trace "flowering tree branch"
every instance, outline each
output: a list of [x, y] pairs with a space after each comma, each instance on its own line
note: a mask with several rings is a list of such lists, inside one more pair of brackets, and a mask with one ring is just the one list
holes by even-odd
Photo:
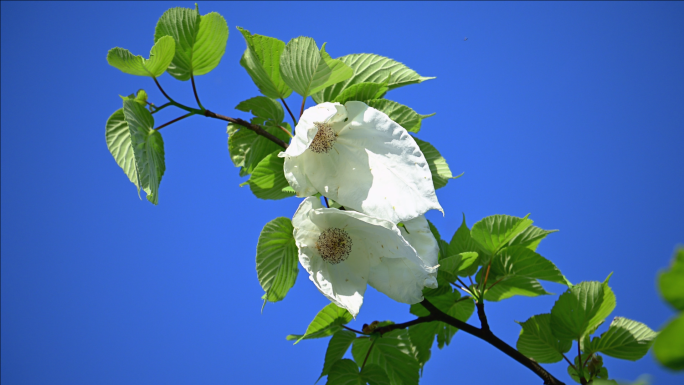
[[162, 93], [170, 102], [162, 106], [173, 105], [191, 113], [181, 117], [165, 124], [157, 128], [157, 130], [188, 116], [195, 114], [222, 120], [230, 122], [244, 127], [253, 131], [259, 135], [263, 136], [285, 149], [287, 149], [288, 145], [287, 143], [257, 125], [251, 123], [239, 118], [233, 118], [217, 114], [202, 107], [199, 100], [194, 82], [194, 78], [192, 78], [193, 91], [197, 102], [201, 110], [195, 109], [178, 103], [174, 100], [165, 92], [156, 78], [153, 78], [157, 86]]
[[[438, 309], [425, 298], [420, 304], [424, 306], [430, 313], [430, 316], [421, 317], [405, 323], [394, 324], [378, 328], [374, 331], [383, 334], [393, 330], [406, 328], [410, 326], [426, 322], [441, 321], [479, 338], [487, 342], [532, 371], [536, 374], [543, 380], [545, 385], [566, 385], [557, 379], [538, 364], [515, 349], [494, 335], [489, 328], [478, 328], [452, 317]], [[487, 325], [486, 318], [483, 325]], [[482, 313], [484, 313], [484, 307], [482, 307]], [[480, 313], [479, 306], [478, 308], [478, 314]]]

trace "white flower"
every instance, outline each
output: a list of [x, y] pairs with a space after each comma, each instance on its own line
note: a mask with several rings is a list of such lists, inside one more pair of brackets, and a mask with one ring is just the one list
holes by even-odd
[[422, 288], [426, 287], [437, 288], [437, 273], [438, 245], [423, 215], [404, 223], [410, 234], [389, 221], [353, 211], [324, 208], [318, 198], [310, 197], [302, 202], [293, 218], [294, 236], [299, 252], [299, 262], [309, 272], [310, 278], [321, 292], [337, 305], [346, 309], [355, 317], [360, 310], [367, 283], [398, 302], [413, 304], [422, 301]]
[[431, 209], [442, 210], [435, 193], [430, 169], [426, 160], [415, 141], [404, 128], [393, 121], [385, 114], [361, 102], [350, 101], [343, 106], [338, 103], [322, 103], [305, 111], [296, 127], [296, 132], [292, 142], [285, 152], [278, 154], [284, 158], [284, 174], [299, 197], [311, 196], [318, 192], [346, 207], [397, 223], [415, 218]]

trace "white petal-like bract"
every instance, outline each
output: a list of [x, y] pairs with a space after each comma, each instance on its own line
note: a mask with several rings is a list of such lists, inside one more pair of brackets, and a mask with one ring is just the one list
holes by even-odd
[[436, 287], [437, 259], [437, 243], [429, 229], [426, 219], [421, 216], [405, 223], [408, 234], [390, 221], [353, 211], [324, 208], [318, 198], [310, 197], [302, 202], [293, 218], [294, 236], [299, 252], [299, 260], [318, 289], [333, 302], [356, 316], [363, 302], [367, 283], [399, 302], [413, 304], [421, 301], [423, 287]]
[[296, 127], [295, 136], [287, 150], [278, 156], [284, 157], [284, 172], [286, 178], [299, 197], [311, 196], [318, 192], [342, 205], [375, 217], [386, 219], [396, 223], [408, 221], [421, 215], [431, 209], [442, 210], [435, 193], [431, 172], [425, 157], [414, 140], [405, 129], [393, 121], [385, 114], [361, 102], [351, 101], [342, 106], [338, 103], [322, 103], [305, 111]]

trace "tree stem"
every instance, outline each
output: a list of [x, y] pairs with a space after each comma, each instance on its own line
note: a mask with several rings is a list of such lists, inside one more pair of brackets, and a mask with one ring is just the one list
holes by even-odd
[[448, 324], [485, 341], [529, 369], [542, 379], [546, 385], [566, 385], [557, 379], [538, 364], [521, 353], [497, 337], [489, 330], [484, 330], [471, 325], [452, 317], [438, 309], [425, 298], [421, 303], [431, 314], [425, 317], [421, 317], [405, 323], [389, 325], [375, 330], [383, 334], [393, 330], [405, 328], [414, 325], [426, 322], [440, 321]]
[[363, 371], [363, 367], [364, 368], [368, 358], [374, 345], [377, 340], [378, 339], [374, 339], [371, 343], [371, 344], [365, 358], [364, 359], [363, 363], [360, 370]]
[[194, 94], [196, 101], [201, 110], [205, 110], [205, 109], [202, 105], [199, 99], [194, 79], [194, 77], [191, 73], [191, 81]]
[[205, 109], [204, 114], [205, 116], [226, 121], [242, 126], [255, 132], [259, 135], [263, 136], [282, 147], [287, 150], [288, 144], [283, 141], [259, 126], [248, 122], [242, 119], [238, 118], [233, 118], [224, 116]]
[[293, 129], [295, 126], [296, 128], [297, 122], [297, 121], [294, 116], [289, 107], [286, 103], [284, 99], [282, 98], [280, 98], [281, 101], [286, 108], [293, 121], [294, 125]]
[[490, 332], [490, 330], [484, 308], [484, 303], [485, 302], [481, 301], [476, 303], [477, 311], [479, 320], [480, 320], [481, 325], [481, 329], [486, 332]]
[[300, 119], [303, 114], [305, 106], [306, 98], [307, 97], [304, 97], [302, 103], [300, 113]]
[[181, 120], [187, 117], [194, 115], [194, 114], [195, 113], [191, 112], [187, 114], [179, 117], [164, 124], [154, 129], [157, 130], [157, 131], [171, 124]]

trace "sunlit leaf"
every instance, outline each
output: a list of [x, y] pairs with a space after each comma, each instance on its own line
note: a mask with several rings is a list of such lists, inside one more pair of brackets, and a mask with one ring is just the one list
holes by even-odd
[[327, 87], [345, 80], [353, 75], [353, 70], [341, 61], [333, 59], [325, 52], [325, 43], [319, 51], [315, 41], [311, 38], [302, 36], [291, 40], [286, 45], [280, 58], [280, 70], [283, 81], [296, 92], [304, 97], [306, 97]]
[[380, 83], [384, 81], [391, 75], [388, 85], [389, 90], [411, 84], [417, 84], [435, 77], [423, 77], [403, 64], [394, 60], [379, 55], [365, 54], [354, 54], [343, 56], [337, 59], [353, 69], [353, 75], [344, 81], [334, 85], [312, 96], [316, 103], [320, 103], [333, 100], [345, 89], [352, 85], [367, 82], [371, 82]]
[[295, 344], [304, 339], [322, 338], [333, 334], [342, 329], [341, 326], [351, 321], [354, 317], [345, 309], [339, 307], [333, 303], [330, 303], [319, 312], [312, 321], [303, 335], [289, 335], [285, 338], [288, 340], [296, 340]]
[[155, 42], [166, 36], [171, 36], [175, 41], [175, 55], [167, 70], [169, 74], [179, 80], [189, 80], [192, 75], [196, 76], [208, 73], [218, 65], [224, 53], [229, 33], [227, 24], [224, 18], [217, 13], [213, 12], [201, 16], [198, 10], [176, 7], [168, 10], [160, 17], [155, 29]]
[[273, 99], [286, 98], [290, 95], [292, 91], [282, 79], [280, 72], [280, 57], [285, 47], [285, 43], [278, 39], [251, 33], [247, 30], [240, 27], [236, 27], [242, 34], [246, 42], [247, 47], [240, 61], [241, 66], [245, 68], [252, 79], [262, 93], [266, 96]]
[[165, 36], [156, 41], [151, 50], [149, 59], [145, 59], [141, 56], [135, 56], [129, 51], [125, 49], [117, 47], [112, 49], [108, 52], [107, 59], [108, 63], [126, 73], [139, 76], [157, 77], [164, 73], [174, 57], [175, 49], [175, 43], [172, 37]]
[[293, 235], [293, 228], [290, 218], [278, 217], [266, 224], [260, 233], [257, 246], [256, 264], [257, 276], [262, 287], [265, 292], [264, 299], [271, 302], [276, 302], [284, 299], [290, 288], [294, 285], [298, 271], [298, 254]]
[[561, 361], [563, 358], [562, 354], [568, 352], [572, 345], [572, 340], [566, 339], [560, 340], [552, 333], [550, 324], [551, 318], [551, 314], [540, 314], [529, 318], [526, 322], [519, 323], [522, 328], [516, 347], [522, 353], [540, 363], [553, 363]]

